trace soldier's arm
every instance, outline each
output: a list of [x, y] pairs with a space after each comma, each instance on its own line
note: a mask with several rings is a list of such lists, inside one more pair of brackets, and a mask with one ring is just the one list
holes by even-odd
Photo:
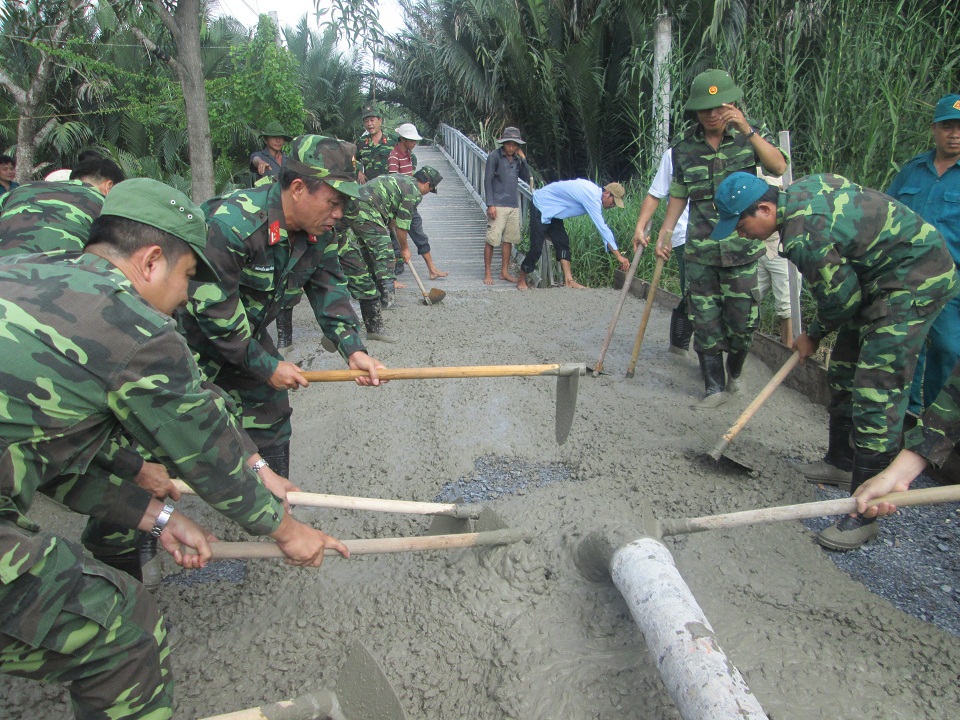
[[266, 351], [260, 343], [254, 338], [240, 294], [240, 279], [245, 260], [245, 248], [234, 232], [214, 215], [210, 221], [205, 255], [216, 268], [220, 279], [219, 283], [191, 283], [191, 292], [187, 310], [195, 319], [205, 339], [210, 342], [224, 359], [233, 364], [243, 367], [252, 375], [265, 382], [276, 372], [279, 360]]
[[909, 431], [905, 437], [905, 447], [922, 456], [938, 467], [942, 465], [953, 450], [955, 445], [960, 442], [960, 364], [958, 364], [934, 401], [923, 413], [916, 427]]
[[782, 175], [786, 170], [789, 159], [779, 147], [776, 139], [764, 123], [758, 126], [751, 126], [758, 131], [749, 140], [753, 147], [757, 160], [767, 173], [776, 176]]
[[807, 287], [816, 300], [818, 308], [818, 318], [808, 325], [807, 333], [811, 338], [818, 339], [831, 332], [855, 315], [861, 306], [863, 297], [858, 277], [849, 263], [837, 251], [831, 238], [813, 223], [799, 219], [784, 225], [784, 253], [797, 267], [807, 281]]
[[147, 340], [112, 381], [107, 397], [108, 407], [120, 420], [125, 429], [151, 454], [161, 459], [205, 501], [226, 517], [242, 526], [251, 534], [262, 535], [277, 531], [284, 512], [279, 502], [261, 483], [255, 474], [247, 465], [244, 438], [222, 397], [206, 390], [185, 341], [171, 329]]

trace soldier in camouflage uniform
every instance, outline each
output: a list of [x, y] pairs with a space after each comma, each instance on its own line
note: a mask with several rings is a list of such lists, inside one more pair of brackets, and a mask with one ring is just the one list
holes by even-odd
[[[34, 679], [68, 683], [77, 718], [171, 718], [174, 696], [165, 631], [158, 608], [141, 585], [85, 555], [80, 547], [40, 528], [27, 514], [37, 490], [80, 512], [153, 533], [179, 565], [202, 568], [211, 555], [206, 531], [132, 482], [121, 482], [102, 469], [111, 436], [121, 427], [170, 467], [217, 510], [255, 535], [272, 535], [293, 564], [320, 566], [326, 546], [348, 553], [342, 543], [290, 518], [248, 465], [249, 446], [222, 395], [202, 383], [200, 373], [169, 315], [186, 300], [189, 276], [211, 281], [217, 277], [204, 258], [205, 226], [201, 210], [180, 192], [150, 179], [128, 180], [105, 200], [101, 216], [94, 223], [86, 253], [70, 258], [23, 254], [0, 263], [0, 353], [4, 358], [4, 411], [0, 417], [0, 671]], [[183, 544], [198, 549], [197, 556], [183, 553]]]
[[391, 229], [396, 233], [404, 259], [409, 260], [411, 255], [407, 240], [407, 234], [416, 208], [428, 192], [435, 193], [442, 176], [432, 167], [424, 166], [411, 177], [393, 174], [379, 177], [361, 187], [359, 198], [348, 203], [344, 219], [354, 235], [340, 251], [340, 259], [352, 296], [358, 300], [369, 338], [390, 342], [395, 341], [384, 333], [381, 306], [390, 307], [394, 302], [394, 281], [393, 254], [390, 242]]
[[0, 199], [0, 256], [44, 252], [81, 252], [86, 241], [92, 221], [98, 217], [105, 197], [114, 185], [124, 180], [125, 176], [120, 167], [110, 159], [98, 155], [87, 158], [76, 165], [70, 181], [41, 181], [25, 183]]
[[[851, 489], [855, 491], [865, 480], [889, 465], [899, 446], [910, 384], [919, 352], [937, 312], [960, 290], [955, 266], [939, 232], [906, 206], [877, 191], [863, 188], [842, 177], [828, 174], [804, 177], [781, 191], [750, 173], [734, 173], [718, 187], [716, 203], [720, 218], [713, 237], [724, 237], [734, 230], [746, 238], [764, 239], [778, 229], [781, 233], [781, 254], [798, 267], [818, 305], [818, 317], [794, 343], [802, 359], [814, 355], [823, 336], [837, 330], [828, 376], [831, 391], [829, 447], [825, 460], [800, 470], [807, 474], [825, 464], [837, 471], [851, 471]], [[838, 550], [856, 549], [877, 535], [873, 519], [847, 515], [817, 538], [823, 546]], [[853, 431], [852, 451], [848, 438]]]
[[360, 385], [379, 385], [375, 370], [383, 365], [366, 354], [338, 256], [338, 247], [332, 229], [342, 215], [346, 198], [358, 196], [353, 144], [313, 134], [296, 138], [276, 184], [234, 192], [207, 201], [204, 206], [210, 224], [206, 253], [220, 276], [220, 282], [193, 287], [188, 307], [179, 314], [183, 331], [207, 377], [232, 395], [241, 410], [245, 430], [277, 473], [288, 476], [291, 408], [287, 391], [308, 385], [298, 365], [282, 360], [266, 330], [277, 314], [306, 295], [324, 335], [336, 344], [351, 368], [367, 371], [371, 375], [357, 380]]
[[[358, 177], [359, 183], [364, 184], [378, 177], [388, 174], [388, 163], [390, 154], [393, 148], [393, 143], [390, 139], [382, 130], [382, 113], [380, 109], [374, 102], [364, 107], [362, 120], [366, 133], [357, 140], [357, 159], [360, 166]], [[404, 270], [404, 263], [401, 257], [399, 243], [395, 235], [391, 233], [390, 237], [392, 249], [394, 254], [394, 274], [401, 274]]]
[[[673, 180], [670, 187], [670, 199], [656, 246], [657, 256], [669, 259], [672, 233], [683, 211], [689, 206], [689, 219], [684, 254], [688, 299], [694, 325], [694, 343], [705, 385], [706, 397], [694, 408], [712, 408], [728, 400], [728, 393], [739, 390], [738, 381], [759, 320], [758, 303], [757, 261], [766, 252], [763, 243], [732, 236], [719, 239], [709, 238], [717, 219], [713, 201], [715, 190], [722, 180], [735, 171], [754, 171], [757, 164], [778, 177], [786, 168], [786, 159], [766, 126], [745, 116], [735, 103], [742, 98], [743, 92], [723, 70], [708, 70], [694, 79], [685, 110], [696, 112], [697, 124], [672, 148]], [[722, 352], [728, 352], [725, 374]]]

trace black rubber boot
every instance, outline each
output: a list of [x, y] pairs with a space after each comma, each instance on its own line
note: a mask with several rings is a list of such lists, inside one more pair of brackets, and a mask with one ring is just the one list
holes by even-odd
[[669, 352], [675, 354], [684, 355], [688, 355], [689, 348], [694, 328], [692, 322], [686, 313], [681, 307], [677, 307], [671, 312], [670, 331], [670, 343]]
[[[821, 531], [817, 538], [819, 544], [829, 549], [843, 551], [858, 549], [875, 538], [878, 533], [876, 518], [866, 518], [860, 515], [853, 516], [845, 515], [836, 524]], [[852, 473], [851, 492], [853, 492], [867, 480], [876, 475], [889, 466], [897, 454], [893, 452], [876, 452], [857, 449], [854, 456]]]
[[397, 338], [387, 335], [385, 332], [380, 298], [372, 300], [364, 300], [360, 301], [360, 306], [362, 318], [367, 331], [367, 338], [371, 340], [377, 340], [382, 342], [393, 343], [397, 342]]
[[130, 575], [138, 581], [142, 581], [141, 562], [139, 551], [132, 552], [119, 555], [102, 555], [94, 554], [93, 557], [97, 560], [115, 569]]
[[790, 462], [811, 484], [821, 484], [834, 485], [843, 490], [849, 490], [852, 482], [852, 473], [854, 457], [852, 438], [853, 424], [851, 418], [836, 418], [832, 415], [829, 420], [829, 435], [827, 452], [823, 459], [809, 463]]
[[724, 392], [725, 382], [725, 373], [722, 354], [718, 353], [712, 354], [698, 353], [701, 372], [704, 380], [706, 393], [704, 399], [693, 407], [697, 409], [708, 409], [713, 408], [727, 401], [730, 397]]
[[278, 446], [261, 450], [260, 455], [275, 473], [285, 478], [289, 478], [289, 442]]
[[727, 391], [731, 393], [737, 393], [740, 389], [739, 381], [748, 352], [744, 351], [735, 353], [728, 353], [726, 361], [726, 366], [728, 377], [726, 387]]
[[293, 308], [286, 308], [280, 312], [276, 319], [277, 339], [277, 349], [282, 351], [292, 347], [293, 343], [292, 334], [293, 334], [292, 321]]

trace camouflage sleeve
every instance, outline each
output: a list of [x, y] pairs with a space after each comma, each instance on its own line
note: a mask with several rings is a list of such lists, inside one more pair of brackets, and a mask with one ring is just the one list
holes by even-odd
[[834, 244], [825, 230], [823, 217], [813, 216], [796, 218], [786, 221], [783, 230], [783, 243], [785, 256], [798, 267], [807, 283], [807, 288], [817, 302], [818, 316], [807, 328], [808, 337], [817, 339], [833, 331], [856, 314], [862, 304], [862, 293], [858, 277], [849, 263], [837, 251]]
[[336, 343], [342, 356], [347, 358], [356, 351], [367, 351], [360, 338], [358, 320], [352, 308], [346, 280], [339, 263], [338, 256], [339, 247], [331, 235], [322, 239], [331, 241], [325, 246], [320, 264], [311, 276], [305, 287], [305, 291], [324, 335]]
[[682, 198], [686, 199], [689, 195], [688, 189], [684, 179], [683, 173], [677, 158], [677, 147], [675, 146], [670, 149], [673, 173], [668, 193], [670, 197]]
[[144, 459], [133, 450], [126, 446], [118, 434], [110, 438], [93, 461], [109, 472], [123, 479], [133, 480], [143, 467]]
[[255, 535], [269, 534], [278, 527], [283, 514], [282, 506], [247, 466], [243, 437], [221, 396], [212, 394], [203, 387], [199, 372], [182, 337], [172, 330], [160, 333], [143, 344], [115, 379], [108, 391], [107, 402], [110, 409], [121, 421], [124, 428], [151, 454], [161, 459], [206, 502], [222, 514]]
[[220, 278], [220, 283], [191, 283], [189, 310], [196, 320], [204, 336], [211, 342], [222, 357], [230, 363], [243, 367], [252, 375], [262, 381], [268, 380], [276, 370], [279, 360], [266, 351], [254, 337], [240, 293], [240, 279], [246, 256], [245, 247], [232, 230], [214, 215], [210, 220], [205, 255], [216, 268]]
[[416, 198], [409, 196], [405, 196], [399, 206], [393, 220], [396, 227], [402, 230], [409, 231], [411, 227], [413, 216], [417, 209], [420, 199], [419, 194]]
[[942, 466], [960, 439], [960, 364], [958, 364], [933, 403], [922, 414], [916, 427], [909, 431], [905, 437], [905, 447], [917, 453], [938, 467]]
[[125, 527], [136, 528], [146, 511], [152, 496], [149, 492], [130, 481], [113, 474], [102, 464], [93, 461], [83, 474], [62, 474], [38, 487], [42, 493], [65, 505], [75, 512], [115, 523]]

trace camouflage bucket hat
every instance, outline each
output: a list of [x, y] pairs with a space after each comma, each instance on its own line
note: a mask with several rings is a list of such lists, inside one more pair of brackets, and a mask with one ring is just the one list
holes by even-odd
[[413, 177], [420, 182], [425, 182], [430, 184], [430, 192], [437, 194], [437, 186], [443, 179], [439, 172], [431, 166], [423, 166], [413, 174]]
[[212, 265], [204, 255], [207, 238], [207, 227], [204, 212], [180, 191], [158, 181], [147, 178], [134, 178], [118, 183], [104, 199], [101, 215], [121, 217], [155, 227], [180, 239], [189, 245], [198, 257], [197, 271], [194, 279], [199, 282], [218, 282], [220, 278]]
[[684, 106], [685, 110], [690, 111], [707, 110], [719, 107], [725, 103], [731, 103], [739, 100], [744, 96], [742, 91], [725, 71], [715, 69], [706, 71], [696, 76], [692, 84], [689, 97]]
[[285, 163], [284, 167], [304, 176], [322, 180], [336, 190], [352, 198], [358, 197], [360, 186], [357, 181], [356, 158], [356, 146], [348, 142], [318, 135], [301, 135], [293, 141], [290, 154]]
[[382, 118], [382, 114], [378, 106], [375, 103], [364, 106], [363, 111], [362, 119], [366, 119], [372, 117]]
[[287, 133], [277, 121], [270, 121], [261, 131], [259, 135], [260, 138], [273, 137], [281, 137], [287, 142], [293, 141], [293, 136]]

